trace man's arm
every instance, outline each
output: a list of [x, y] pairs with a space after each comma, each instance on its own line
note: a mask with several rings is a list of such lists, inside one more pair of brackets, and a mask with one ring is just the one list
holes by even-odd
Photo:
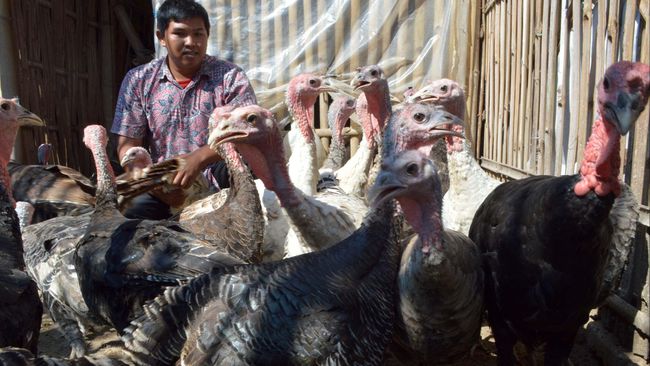
[[180, 155], [179, 158], [185, 159], [185, 166], [177, 172], [172, 184], [181, 186], [183, 188], [188, 188], [196, 178], [208, 165], [216, 162], [222, 160], [218, 153], [212, 150], [209, 145], [205, 145], [187, 154]]

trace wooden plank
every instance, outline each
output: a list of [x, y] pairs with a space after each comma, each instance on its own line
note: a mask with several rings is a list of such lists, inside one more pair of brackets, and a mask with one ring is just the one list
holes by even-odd
[[521, 13], [522, 24], [521, 33], [522, 42], [521, 53], [521, 66], [520, 71], [521, 75], [520, 82], [520, 101], [521, 107], [517, 119], [518, 126], [517, 137], [518, 148], [517, 155], [517, 159], [514, 166], [520, 169], [525, 169], [524, 165], [526, 152], [527, 152], [525, 139], [526, 133], [526, 121], [528, 94], [529, 57], [530, 48], [529, 45], [529, 26], [530, 22], [529, 11], [529, 1], [524, 1]]
[[540, 151], [539, 120], [540, 96], [542, 88], [541, 83], [542, 46], [543, 20], [543, 6], [544, 0], [535, 0], [534, 19], [535, 19], [534, 52], [533, 86], [532, 107], [533, 107], [530, 131], [530, 135], [528, 135], [530, 139], [530, 173], [537, 173], [537, 168], [540, 163], [539, 155]]
[[607, 66], [613, 63], [618, 60], [619, 48], [619, 14], [620, 0], [609, 0], [609, 6], [607, 32], [609, 36], [608, 38], [611, 44], [608, 61], [605, 66]]
[[[650, 125], [650, 109], [646, 106], [645, 110], [639, 117], [634, 129], [635, 143], [632, 170], [631, 185], [632, 189], [642, 204], [646, 207], [645, 212], [646, 221], [645, 226], [650, 228], [647, 206], [649, 205], [650, 187], [650, 166], [647, 162], [650, 147], [648, 146], [650, 138], [650, 132], [648, 129]], [[640, 41], [640, 55], [639, 60], [650, 65], [650, 30], [646, 27], [641, 34]], [[641, 0], [639, 4], [639, 9], [641, 17], [646, 20], [646, 24], [650, 23], [650, 0]]]

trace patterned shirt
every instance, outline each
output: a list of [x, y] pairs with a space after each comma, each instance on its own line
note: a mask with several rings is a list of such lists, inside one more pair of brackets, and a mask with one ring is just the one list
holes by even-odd
[[165, 56], [130, 70], [122, 82], [111, 132], [131, 138], [142, 138], [144, 146], [148, 146], [154, 163], [176, 156], [193, 151], [207, 143], [209, 122], [209, 118], [215, 108], [257, 104], [255, 93], [245, 73], [238, 65], [207, 55], [199, 71], [186, 88], [182, 88], [171, 74]]

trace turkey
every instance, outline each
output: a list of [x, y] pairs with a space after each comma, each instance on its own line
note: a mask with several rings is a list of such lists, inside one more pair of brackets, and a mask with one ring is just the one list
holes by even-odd
[[[78, 171], [63, 165], [24, 165], [14, 162], [10, 162], [8, 167], [11, 177], [13, 195], [16, 200], [30, 203], [35, 207], [35, 211], [32, 222], [37, 223], [53, 217], [68, 215], [77, 215], [92, 211], [95, 203], [95, 186], [91, 180]], [[41, 148], [41, 153], [47, 157], [46, 148]]]
[[35, 210], [34, 206], [27, 202], [21, 201], [15, 202], [15, 209], [19, 223], [20, 231], [23, 232], [26, 227], [31, 224]]
[[[443, 203], [443, 220], [445, 227], [462, 232], [467, 235], [476, 211], [485, 198], [494, 188], [498, 186], [501, 182], [489, 176], [480, 166], [474, 157], [470, 143], [466, 138], [454, 137], [446, 137], [447, 163], [449, 178], [449, 190], [444, 194]], [[455, 81], [448, 79], [440, 79], [432, 82], [410, 97], [424, 103], [431, 103], [442, 107], [448, 112], [463, 120], [465, 119], [465, 95], [460, 85]], [[465, 134], [464, 125], [456, 124], [451, 128], [460, 134]], [[431, 150], [436, 152], [436, 146]]]
[[42, 312], [42, 305], [39, 298], [36, 285], [25, 271], [25, 263], [23, 257], [23, 244], [18, 220], [14, 207], [14, 202], [11, 196], [10, 178], [6, 168], [12, 152], [19, 125], [43, 123], [39, 118], [19, 105], [16, 99], [6, 99], [0, 98], [0, 325], [0, 347], [12, 346], [26, 348], [33, 352], [37, 351]]
[[328, 124], [332, 134], [329, 153], [319, 172], [320, 177], [319, 181], [323, 178], [323, 174], [331, 174], [343, 166], [346, 153], [345, 142], [343, 130], [347, 121], [355, 111], [355, 101], [352, 97], [342, 94], [334, 99], [331, 104], [328, 111]]
[[114, 173], [109, 163], [105, 149], [107, 142], [106, 130], [97, 124], [84, 128], [84, 143], [92, 152], [97, 169], [97, 203], [84, 237], [76, 244], [75, 266], [84, 299], [91, 315], [99, 318], [121, 331], [128, 323], [129, 319], [140, 311], [144, 302], [162, 292], [164, 286], [174, 285], [203, 273], [209, 272], [211, 268], [242, 262], [211, 248], [209, 243], [200, 240], [181, 228], [176, 222], [126, 219], [117, 209]]
[[[336, 176], [342, 189], [349, 194], [359, 197], [364, 197], [366, 187], [369, 182], [369, 176], [376, 174], [378, 168], [377, 159], [379, 159], [377, 152], [381, 145], [383, 130], [390, 116], [392, 108], [390, 100], [390, 93], [388, 83], [384, 76], [381, 68], [376, 65], [370, 65], [358, 69], [355, 77], [352, 82], [356, 90], [362, 91], [356, 102], [356, 112], [362, 126], [364, 136], [357, 151], [342, 168], [336, 171]], [[371, 172], [371, 168], [374, 163], [377, 167]]]
[[314, 130], [314, 106], [320, 94], [334, 90], [328, 86], [324, 85], [322, 77], [309, 73], [304, 73], [292, 78], [287, 88], [286, 97], [286, 103], [293, 120], [292, 127], [286, 136], [287, 145], [285, 147], [288, 159], [289, 176], [296, 187], [306, 194], [312, 196], [316, 193], [316, 188], [319, 177], [318, 169], [326, 158], [321, 142], [316, 139], [316, 134]]
[[[192, 219], [180, 219], [181, 226], [191, 232], [198, 238], [214, 244], [219, 249], [243, 261], [250, 263], [260, 263], [263, 257], [262, 246], [264, 231], [264, 220], [259, 195], [250, 170], [244, 163], [232, 144], [226, 143], [218, 147], [219, 155], [224, 158], [230, 174], [231, 184], [227, 191], [226, 201], [219, 207], [212, 210], [205, 210], [200, 214], [195, 214]], [[207, 205], [211, 203], [211, 195], [205, 199]]]
[[[383, 350], [390, 341], [394, 319], [394, 300], [400, 249], [397, 239], [399, 232], [391, 202], [385, 202], [368, 213], [362, 226], [350, 236], [331, 248], [271, 263], [215, 269], [210, 273], [196, 278], [185, 285], [170, 289], [145, 306], [145, 315], [133, 321], [122, 337], [127, 348], [137, 355], [141, 363], [150, 365], [184, 364], [189, 365], [251, 364], [262, 365], [315, 364], [352, 364], [379, 365], [383, 357]], [[253, 114], [254, 107], [241, 107], [247, 111], [243, 124], [265, 116]], [[250, 154], [253, 148], [243, 147]]]
[[486, 280], [486, 304], [488, 319], [495, 337], [499, 365], [514, 365], [513, 347], [518, 340], [529, 348], [545, 343], [544, 364], [559, 365], [568, 359], [577, 332], [588, 319], [589, 310], [597, 306], [602, 293], [602, 282], [612, 242], [616, 237], [612, 216], [625, 216], [625, 212], [613, 213], [622, 191], [618, 177], [620, 166], [620, 136], [626, 134], [644, 108], [650, 93], [650, 65], [623, 61], [611, 65], [606, 71], [597, 89], [598, 116], [594, 122], [591, 135], [586, 146], [579, 174], [568, 176], [537, 176], [501, 184], [484, 201], [476, 213], [470, 229], [470, 236], [477, 244], [483, 254]]
[[388, 351], [393, 363], [408, 365], [427, 365], [453, 362], [468, 352], [479, 340], [483, 308], [483, 275], [478, 247], [466, 236], [458, 232], [445, 229], [440, 219], [442, 200], [440, 181], [433, 163], [425, 154], [417, 150], [407, 150], [385, 159], [373, 189], [369, 193], [369, 199], [397, 199], [405, 217], [418, 234], [405, 240], [405, 248], [402, 255], [397, 284], [399, 290], [396, 329], [393, 342]]
[[[120, 163], [126, 172], [116, 178], [117, 182], [118, 200], [120, 211], [125, 212], [129, 205], [131, 199], [138, 195], [158, 190], [164, 194], [180, 188], [172, 184], [176, 172], [185, 165], [184, 159], [176, 157], [153, 164], [151, 156], [147, 150], [139, 146], [135, 146], [127, 149]], [[183, 198], [177, 202], [170, 202], [165, 195], [157, 195], [160, 200], [168, 204], [173, 214], [178, 214], [186, 207], [196, 201], [206, 197], [212, 193], [207, 180], [203, 175], [199, 175], [188, 188], [183, 189]]]
[[254, 105], [235, 109], [214, 128], [208, 140], [212, 147], [224, 142], [233, 142], [255, 174], [269, 190], [275, 193], [290, 219], [291, 229], [301, 240], [296, 242], [287, 241], [288, 256], [329, 247], [347, 237], [360, 225], [367, 209], [364, 203], [358, 198], [348, 196], [336, 189], [329, 189], [312, 197], [305, 194], [293, 185], [288, 173], [281, 142], [280, 132], [272, 114], [266, 109]]

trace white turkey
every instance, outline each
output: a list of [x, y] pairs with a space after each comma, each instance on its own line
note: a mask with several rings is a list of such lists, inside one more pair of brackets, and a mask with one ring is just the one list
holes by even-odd
[[301, 251], [319, 250], [335, 244], [351, 234], [360, 224], [367, 209], [365, 205], [360, 199], [346, 195], [338, 190], [330, 189], [319, 193], [314, 197], [308, 196], [292, 184], [284, 157], [280, 132], [271, 112], [258, 106], [247, 106], [234, 109], [227, 118], [221, 119], [209, 136], [209, 143], [212, 147], [224, 142], [232, 142], [257, 176], [269, 190], [275, 193], [290, 219], [291, 229], [302, 239], [293, 247], [288, 245], [287, 250], [291, 256], [293, 250], [297, 255]]
[[324, 185], [338, 184], [335, 177], [334, 172], [342, 167], [345, 159], [346, 153], [345, 139], [343, 132], [346, 123], [350, 117], [355, 111], [355, 98], [342, 94], [334, 98], [328, 110], [328, 125], [331, 132], [331, 139], [328, 156], [319, 171], [319, 180], [317, 190], [322, 191]]
[[606, 294], [608, 284], [603, 282], [612, 248], [619, 236], [614, 217], [623, 217], [636, 214], [631, 210], [623, 211], [616, 203], [624, 192], [618, 177], [620, 169], [620, 137], [627, 133], [646, 105], [650, 91], [650, 66], [646, 64], [621, 61], [608, 67], [597, 89], [598, 114], [586, 147], [579, 174], [566, 176], [538, 176], [502, 183], [486, 198], [476, 214], [470, 229], [470, 237], [477, 243], [483, 255], [486, 280], [486, 304], [489, 322], [495, 337], [499, 365], [515, 365], [513, 347], [518, 340], [530, 349], [545, 344], [544, 364], [549, 365], [560, 365], [568, 359], [578, 330], [587, 322], [590, 310], [599, 305]]
[[[444, 194], [443, 205], [443, 220], [445, 227], [462, 232], [467, 236], [473, 218], [476, 211], [485, 198], [494, 188], [498, 186], [501, 182], [489, 176], [481, 167], [474, 157], [470, 142], [465, 138], [451, 136], [446, 138], [447, 158], [447, 163], [449, 178], [449, 190]], [[423, 103], [430, 103], [440, 106], [462, 120], [465, 119], [466, 102], [464, 93], [460, 85], [451, 79], [440, 79], [432, 82], [410, 97]], [[460, 134], [464, 134], [464, 124], [456, 124], [451, 128]]]
[[[382, 153], [377, 153], [381, 146], [382, 136], [384, 127], [387, 123], [391, 113], [392, 108], [390, 100], [390, 93], [388, 83], [381, 68], [376, 65], [370, 65], [358, 69], [353, 81], [354, 89], [361, 92], [356, 101], [356, 112], [362, 127], [364, 136], [357, 151], [335, 174], [342, 189], [349, 194], [360, 197], [364, 197], [366, 188], [369, 183], [370, 176], [376, 174], [379, 168], [378, 162]], [[376, 165], [371, 173], [372, 165]]]

